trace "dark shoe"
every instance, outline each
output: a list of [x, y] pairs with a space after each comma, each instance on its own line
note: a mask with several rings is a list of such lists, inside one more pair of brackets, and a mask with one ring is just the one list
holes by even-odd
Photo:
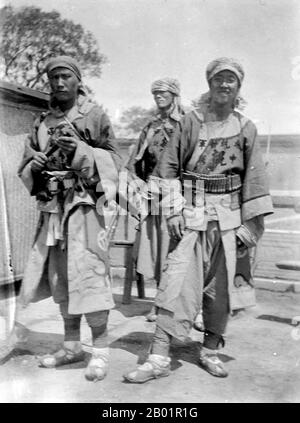
[[223, 378], [228, 376], [228, 373], [224, 366], [223, 362], [219, 359], [218, 355], [214, 353], [210, 354], [200, 354], [199, 363], [202, 368], [214, 376], [219, 377], [223, 377]]
[[144, 383], [150, 380], [169, 376], [170, 372], [170, 358], [166, 357], [159, 356], [154, 354], [149, 356], [148, 360], [142, 365], [137, 367], [136, 369], [128, 373], [123, 376], [126, 381], [132, 383]]
[[74, 363], [82, 361], [84, 361], [85, 357], [85, 355], [84, 351], [81, 351], [76, 353], [72, 351], [65, 348], [62, 348], [62, 349], [53, 354], [48, 354], [44, 356], [39, 358], [39, 365], [40, 367], [49, 368], [53, 368]]

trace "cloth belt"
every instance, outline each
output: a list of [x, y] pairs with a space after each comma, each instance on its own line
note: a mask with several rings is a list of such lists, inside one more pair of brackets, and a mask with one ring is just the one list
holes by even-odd
[[239, 190], [242, 186], [240, 175], [236, 174], [231, 175], [217, 174], [209, 175], [205, 174], [201, 174], [188, 171], [182, 173], [183, 180], [190, 180], [194, 181], [198, 180], [203, 181], [204, 188], [204, 192], [213, 194], [230, 193]]

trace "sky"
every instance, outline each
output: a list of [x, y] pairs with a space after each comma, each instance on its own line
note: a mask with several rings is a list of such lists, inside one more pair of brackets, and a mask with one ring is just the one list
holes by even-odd
[[167, 76], [180, 80], [182, 104], [190, 106], [190, 102], [208, 89], [205, 77], [205, 70], [208, 63], [215, 58], [223, 56], [234, 57], [242, 64], [245, 70], [245, 79], [241, 91], [247, 103], [244, 113], [255, 121], [260, 133], [285, 134], [289, 133], [300, 134], [300, 2], [296, 0], [50, 0], [0, 0], [1, 5], [10, 4], [15, 7], [33, 5], [46, 11], [57, 10], [61, 16], [81, 25], [92, 32], [98, 41], [100, 52], [107, 56], [108, 61], [103, 67], [101, 78], [86, 81], [93, 90], [97, 101], [107, 109], [113, 122], [118, 120], [123, 111], [135, 105], [150, 108], [154, 104], [150, 89], [151, 83], [156, 79]]

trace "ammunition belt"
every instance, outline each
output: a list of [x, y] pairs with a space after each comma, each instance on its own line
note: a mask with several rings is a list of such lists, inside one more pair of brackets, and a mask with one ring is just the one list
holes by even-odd
[[231, 175], [217, 174], [209, 175], [205, 174], [201, 174], [187, 171], [183, 173], [183, 180], [199, 180], [203, 181], [204, 185], [204, 192], [209, 193], [215, 194], [230, 193], [239, 190], [242, 186], [240, 175], [236, 174]]

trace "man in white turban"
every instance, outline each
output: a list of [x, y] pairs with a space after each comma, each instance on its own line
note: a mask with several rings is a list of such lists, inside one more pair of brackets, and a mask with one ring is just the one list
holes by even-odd
[[[155, 173], [155, 169], [165, 148], [172, 140], [173, 133], [183, 114], [183, 111], [180, 105], [180, 88], [179, 83], [176, 79], [170, 78], [163, 78], [153, 82], [151, 86], [151, 92], [157, 107], [157, 111], [154, 117], [150, 120], [142, 131], [136, 147], [131, 156], [129, 163], [127, 167], [131, 175], [141, 191], [148, 195], [150, 187], [147, 184], [151, 176]], [[160, 282], [162, 272], [165, 260], [169, 247], [169, 237], [164, 216], [160, 213], [152, 208], [151, 213], [144, 217], [140, 223], [135, 242], [136, 260], [137, 273], [143, 277], [155, 279], [158, 287]], [[156, 307], [153, 307], [146, 319], [153, 322], [156, 318]]]

